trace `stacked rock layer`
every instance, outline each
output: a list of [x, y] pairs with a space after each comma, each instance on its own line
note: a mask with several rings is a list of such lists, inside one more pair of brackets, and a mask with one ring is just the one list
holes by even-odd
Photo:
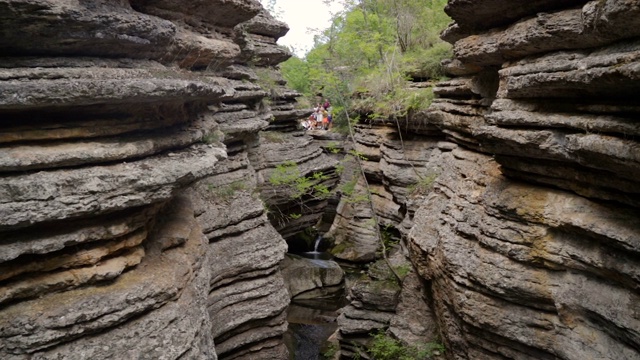
[[[429, 307], [449, 359], [640, 359], [640, 215], [638, 199], [639, 154], [638, 135], [640, 75], [640, 3], [634, 0], [568, 1], [534, 1], [522, 2], [450, 0], [445, 10], [455, 22], [441, 35], [454, 46], [454, 58], [444, 65], [452, 78], [435, 86], [437, 97], [428, 110], [414, 115], [409, 122], [370, 123], [357, 129], [356, 149], [367, 158], [362, 164], [373, 191], [372, 197], [379, 224], [398, 230], [428, 295]], [[350, 261], [369, 261], [375, 257], [379, 239], [370, 225], [374, 214], [367, 206], [342, 201], [336, 223], [337, 257]], [[360, 331], [361, 335], [391, 325], [389, 320]], [[347, 324], [340, 328], [346, 340], [354, 329]], [[344, 341], [342, 350], [353, 352], [348, 341]]]
[[[453, 168], [443, 169], [425, 203], [416, 213], [409, 237], [414, 258], [422, 258], [419, 270], [432, 287], [435, 311], [441, 320], [441, 329], [454, 358], [629, 359], [640, 357], [639, 277], [637, 272], [640, 237], [638, 198], [637, 107], [640, 73], [639, 43], [640, 5], [637, 1], [610, 1], [534, 2], [513, 12], [490, 2], [450, 1], [446, 9], [456, 23], [442, 36], [454, 45], [455, 58], [448, 67], [467, 73], [439, 86], [440, 98], [427, 115], [448, 131], [448, 138], [466, 147], [451, 152]], [[467, 95], [448, 95], [451, 83], [462, 80], [469, 84]], [[479, 22], [478, 10], [496, 21], [495, 25]]]
[[[175, 1], [171, 0], [92, 1], [0, 0], [0, 286], [0, 359], [98, 359], [102, 358], [203, 359], [227, 358], [286, 359], [288, 354], [282, 342], [289, 299], [278, 265], [286, 251], [286, 243], [270, 223], [258, 190], [273, 165], [262, 154], [290, 146], [286, 143], [265, 147], [259, 133], [273, 121], [290, 125], [301, 113], [292, 106], [297, 95], [285, 89], [280, 81], [270, 88], [260, 82], [260, 71], [274, 72], [274, 66], [291, 56], [274, 42], [288, 31], [285, 24], [275, 20], [254, 0]], [[298, 154], [288, 154], [294, 162], [315, 164], [310, 169], [327, 169], [331, 162], [323, 161], [318, 147], [298, 135]], [[270, 105], [264, 98], [278, 99]]]

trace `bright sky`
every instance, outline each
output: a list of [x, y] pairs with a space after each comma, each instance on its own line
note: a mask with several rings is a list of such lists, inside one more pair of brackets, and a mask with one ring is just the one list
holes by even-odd
[[[279, 44], [293, 47], [297, 56], [302, 57], [312, 48], [314, 41], [314, 35], [329, 27], [330, 22], [332, 15], [342, 10], [343, 7], [340, 1], [331, 1], [331, 5], [325, 5], [323, 0], [276, 0], [276, 13], [274, 14], [278, 19], [287, 23], [290, 29], [286, 35], [278, 40]], [[269, 0], [261, 0], [265, 7]]]

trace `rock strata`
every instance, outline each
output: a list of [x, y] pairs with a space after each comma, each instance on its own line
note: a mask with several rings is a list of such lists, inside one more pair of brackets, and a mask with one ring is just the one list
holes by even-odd
[[[426, 112], [415, 114], [399, 135], [394, 119], [357, 126], [356, 147], [367, 159], [362, 166], [372, 190], [373, 210], [342, 199], [334, 225], [337, 257], [352, 261], [370, 261], [380, 249], [375, 231], [363, 224], [377, 217], [387, 240], [399, 239], [420, 279], [408, 278], [406, 286], [421, 289], [406, 296], [394, 307], [366, 315], [358, 306], [367, 308], [362, 284], [352, 285], [352, 303], [342, 311], [339, 331], [344, 335], [366, 334], [368, 328], [387, 329], [387, 333], [410, 344], [418, 340], [404, 331], [413, 329], [416, 335], [436, 331], [446, 348], [447, 359], [638, 359], [640, 353], [638, 307], [638, 242], [640, 238], [637, 177], [638, 58], [638, 2], [621, 0], [591, 1], [530, 1], [526, 3], [449, 0], [446, 10], [455, 21], [441, 36], [454, 45], [454, 58], [443, 65], [453, 78], [435, 85], [437, 97]], [[388, 313], [404, 314], [406, 301], [425, 317], [420, 326], [383, 317]], [[355, 358], [356, 347], [342, 340], [343, 355]], [[365, 259], [352, 248], [369, 255]], [[416, 131], [427, 126], [429, 133]], [[397, 144], [401, 134], [405, 145]]]
[[[281, 87], [271, 108], [264, 98], [273, 91], [258, 80], [260, 71], [275, 71], [273, 67], [290, 55], [274, 42], [287, 31], [286, 25], [269, 16], [256, 0], [176, 1], [91, 1], [2, 0], [0, 6], [0, 150], [0, 359], [92, 359], [115, 358], [193, 359], [288, 359], [282, 338], [287, 326], [286, 313], [289, 298], [279, 266], [288, 246], [269, 221], [258, 188], [265, 180], [260, 171], [276, 165], [257, 155], [267, 151], [277, 153], [284, 143], [261, 149], [260, 132], [269, 127], [271, 118], [290, 123], [302, 112], [293, 108], [297, 94]], [[319, 149], [303, 138], [298, 145], [306, 171], [330, 168]]]

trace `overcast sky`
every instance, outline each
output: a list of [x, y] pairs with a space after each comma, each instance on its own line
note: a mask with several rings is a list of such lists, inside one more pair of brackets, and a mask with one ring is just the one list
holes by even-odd
[[[278, 19], [287, 23], [290, 29], [287, 35], [279, 39], [278, 43], [287, 46], [293, 46], [296, 54], [300, 57], [304, 56], [312, 47], [314, 35], [329, 27], [331, 16], [343, 9], [339, 1], [332, 1], [330, 6], [325, 5], [322, 0], [276, 0], [276, 14], [274, 14]], [[268, 0], [260, 0], [266, 6]]]

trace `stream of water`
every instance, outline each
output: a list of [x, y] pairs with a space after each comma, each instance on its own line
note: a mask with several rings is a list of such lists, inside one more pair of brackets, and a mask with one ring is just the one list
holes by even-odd
[[[329, 299], [316, 299], [300, 301], [293, 301], [289, 306], [287, 319], [290, 324], [285, 335], [285, 341], [289, 350], [291, 360], [319, 360], [323, 358], [319, 355], [323, 352], [328, 338], [337, 330], [337, 310], [345, 305], [344, 294], [339, 294], [335, 298]], [[297, 254], [305, 257], [321, 261], [328, 260], [332, 258], [331, 254], [318, 251], [319, 246], [322, 238], [319, 235], [315, 242], [313, 251]]]
[[288, 311], [288, 319], [289, 325], [286, 336], [288, 346], [290, 353], [290, 359], [295, 360], [319, 360], [323, 358], [320, 355], [324, 350], [327, 339], [337, 330], [336, 315], [336, 310], [341, 306], [338, 303], [330, 304], [326, 300], [321, 302], [300, 304], [296, 303], [291, 304]]

